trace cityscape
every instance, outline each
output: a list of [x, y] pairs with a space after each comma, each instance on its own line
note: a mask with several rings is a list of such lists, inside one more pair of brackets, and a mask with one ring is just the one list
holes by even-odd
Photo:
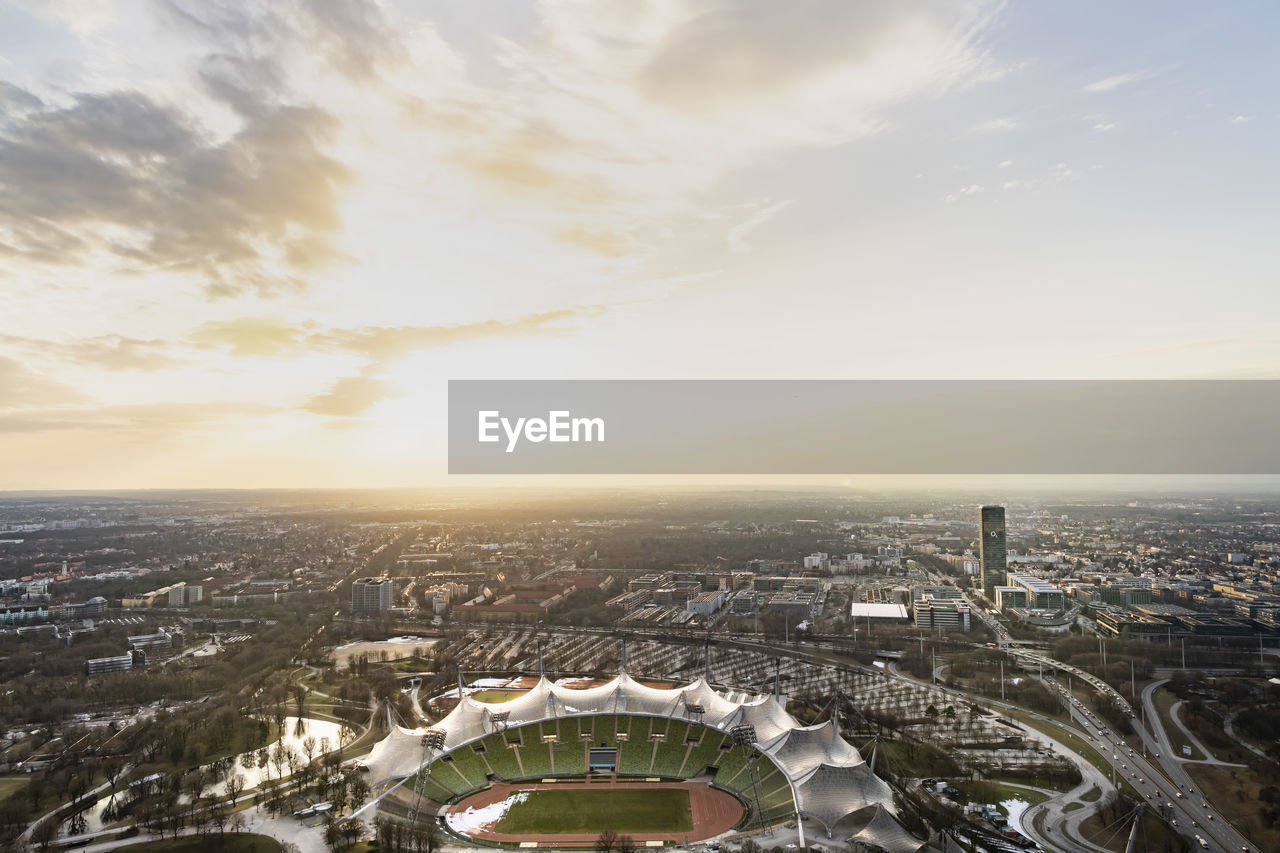
[[470, 853], [502, 850], [703, 853], [1280, 853], [1280, 243], [1275, 236], [1280, 185], [1280, 3], [1085, 0], [0, 0], [0, 853]]
[[[967, 495], [853, 495], [832, 490], [623, 491], [546, 496], [534, 491], [508, 497], [309, 492], [8, 496], [0, 507], [0, 561], [4, 655], [3, 832], [14, 847], [110, 849], [144, 838], [264, 837], [305, 850], [369, 843], [392, 849], [430, 849], [530, 842], [545, 846], [690, 845], [700, 849], [1123, 850], [1138, 837], [1148, 849], [1275, 849], [1280, 746], [1272, 705], [1280, 694], [1280, 501], [1268, 496], [1029, 496], [986, 505]], [[577, 779], [584, 797], [620, 790], [617, 830], [563, 816]], [[663, 807], [626, 798], [675, 794], [688, 801]]]

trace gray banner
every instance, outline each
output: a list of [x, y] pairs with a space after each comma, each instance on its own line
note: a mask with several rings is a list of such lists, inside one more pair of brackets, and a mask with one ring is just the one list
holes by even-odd
[[449, 471], [458, 474], [1280, 474], [1280, 380], [1072, 381], [888, 381], [454, 380], [449, 382]]

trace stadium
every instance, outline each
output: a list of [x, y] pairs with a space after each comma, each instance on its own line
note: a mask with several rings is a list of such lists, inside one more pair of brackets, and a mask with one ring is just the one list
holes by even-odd
[[397, 726], [373, 748], [365, 762], [371, 784], [384, 790], [378, 808], [400, 819], [436, 821], [454, 842], [479, 846], [590, 847], [604, 830], [630, 835], [639, 845], [662, 847], [767, 832], [782, 824], [795, 827], [802, 847], [806, 838], [851, 839], [887, 851], [915, 851], [924, 846], [898, 823], [892, 791], [854, 747], [840, 736], [838, 718], [805, 727], [787, 712], [783, 697], [713, 689], [703, 677], [681, 687], [661, 688], [637, 682], [623, 668], [613, 680], [584, 689], [551, 682], [544, 675], [524, 694], [501, 702], [480, 702], [460, 690], [457, 706], [433, 727], [414, 729]]

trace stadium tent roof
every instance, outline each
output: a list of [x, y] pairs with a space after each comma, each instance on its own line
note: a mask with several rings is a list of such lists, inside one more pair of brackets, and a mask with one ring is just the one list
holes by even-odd
[[915, 851], [925, 846], [925, 842], [919, 840], [906, 831], [904, 827], [881, 805], [877, 804], [870, 820], [864, 827], [852, 835], [852, 839], [892, 851]]
[[800, 725], [785, 709], [784, 703], [780, 698], [771, 694], [762, 696], [751, 696], [749, 702], [745, 702], [739, 706], [738, 710], [716, 727], [727, 729], [737, 725], [746, 724], [753, 726], [756, 732], [757, 743], [763, 744], [774, 740], [786, 732]]
[[[626, 714], [697, 719], [688, 706], [701, 706], [700, 723], [725, 732], [743, 723], [755, 728], [757, 748], [771, 759], [788, 777], [798, 812], [821, 822], [828, 832], [841, 818], [872, 805], [893, 811], [892, 792], [886, 783], [876, 777], [857, 749], [840, 736], [834, 721], [803, 728], [787, 711], [781, 697], [738, 692], [718, 693], [702, 677], [683, 687], [660, 689], [639, 683], [624, 671], [607, 683], [592, 688], [576, 689], [555, 684], [543, 677], [526, 693], [501, 703], [481, 703], [464, 694], [450, 713], [432, 728], [445, 730], [445, 753], [499, 730], [493, 716], [506, 713], [505, 727], [512, 728], [549, 719], [601, 714]], [[396, 727], [375, 746], [365, 761], [372, 785], [417, 773], [423, 758], [420, 738], [429, 729]]]
[[857, 749], [840, 737], [833, 722], [829, 721], [819, 725], [789, 729], [763, 746], [764, 750], [788, 775], [791, 780], [798, 780], [805, 777], [821, 764], [836, 766], [851, 766], [863, 763], [863, 758]]
[[375, 744], [364, 763], [370, 772], [371, 782], [376, 783], [389, 779], [407, 776], [416, 772], [422, 760], [420, 742], [421, 736], [427, 731], [425, 728], [413, 729], [395, 726], [387, 736]]
[[887, 783], [877, 777], [865, 763], [848, 766], [837, 766], [823, 763], [819, 765], [802, 780], [793, 782], [798, 812], [819, 821], [830, 835], [832, 828], [845, 816], [871, 805], [892, 809], [892, 792]]

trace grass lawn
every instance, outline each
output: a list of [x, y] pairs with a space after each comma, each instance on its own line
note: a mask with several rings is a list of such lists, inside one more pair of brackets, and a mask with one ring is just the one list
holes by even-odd
[[484, 689], [470, 694], [470, 698], [476, 701], [487, 703], [501, 703], [525, 694], [527, 690]]
[[985, 780], [976, 782], [956, 782], [955, 787], [962, 791], [969, 802], [996, 803], [1001, 813], [1007, 816], [1008, 812], [1001, 804], [1006, 801], [1019, 800], [1031, 805], [1035, 805], [1048, 799], [1047, 794], [994, 781]]
[[280, 844], [271, 837], [255, 834], [228, 834], [221, 836], [214, 835], [207, 837], [186, 837], [148, 842], [116, 849], [133, 853], [223, 853], [278, 853], [281, 849]]
[[[1116, 853], [1122, 853], [1126, 849], [1130, 825], [1129, 821], [1114, 825], [1104, 824], [1100, 814], [1094, 814], [1081, 823], [1081, 833], [1087, 840]], [[1188, 845], [1175, 833], [1173, 829], [1148, 808], [1144, 812], [1140, 839], [1145, 839], [1146, 849], [1151, 851], [1187, 849]], [[1138, 849], [1143, 849], [1141, 840]]]
[[1201, 760], [1205, 758], [1203, 754], [1185, 735], [1182, 727], [1173, 722], [1170, 710], [1173, 704], [1177, 702], [1178, 698], [1163, 686], [1155, 691], [1153, 699], [1156, 706], [1158, 715], [1176, 755], [1183, 756], [1182, 748], [1185, 746], [1190, 748], [1192, 759]]
[[530, 791], [526, 800], [513, 805], [495, 827], [497, 832], [518, 834], [598, 833], [608, 829], [622, 833], [635, 832], [680, 833], [692, 830], [691, 811], [688, 790], [670, 788], [594, 790], [578, 788], [561, 790], [549, 789]]
[[1198, 792], [1243, 834], [1262, 850], [1280, 850], [1280, 830], [1270, 827], [1262, 815], [1263, 804], [1257, 799], [1258, 792], [1269, 783], [1250, 768], [1224, 767], [1199, 764], [1187, 764], [1186, 769]]
[[0, 803], [26, 787], [30, 777], [6, 777], [0, 779]]

